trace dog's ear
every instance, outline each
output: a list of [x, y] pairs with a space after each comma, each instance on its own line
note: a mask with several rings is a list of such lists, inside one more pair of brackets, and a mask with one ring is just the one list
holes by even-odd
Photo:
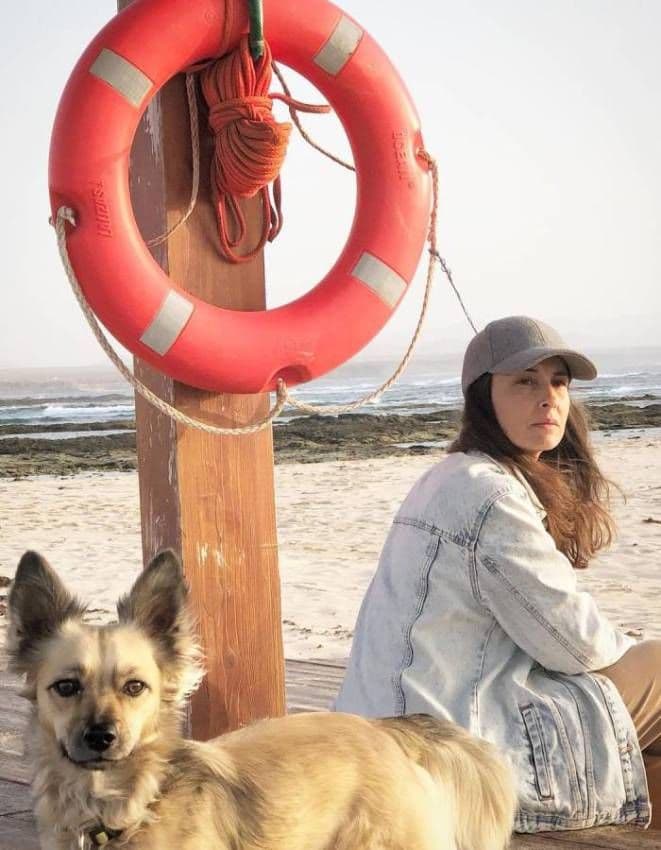
[[117, 607], [120, 622], [133, 623], [146, 633], [160, 649], [164, 679], [164, 698], [178, 702], [196, 689], [203, 674], [200, 649], [195, 638], [188, 603], [188, 591], [179, 557], [171, 550], [164, 550], [157, 555], [140, 575], [129, 594], [119, 600]]
[[8, 599], [9, 625], [8, 647], [13, 669], [24, 673], [31, 664], [40, 641], [53, 635], [67, 619], [83, 616], [84, 608], [67, 590], [55, 572], [40, 554], [28, 550], [20, 560]]
[[151, 637], [161, 641], [171, 639], [180, 629], [182, 618], [185, 613], [188, 591], [179, 559], [172, 550], [164, 550], [155, 556], [148, 566], [139, 576], [129, 594], [119, 600], [117, 607], [120, 622], [133, 622], [139, 626]]

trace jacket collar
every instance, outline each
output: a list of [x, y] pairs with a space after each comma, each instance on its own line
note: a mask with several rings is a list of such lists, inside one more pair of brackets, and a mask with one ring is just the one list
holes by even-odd
[[469, 454], [482, 456], [488, 459], [507, 475], [511, 475], [517, 479], [524, 488], [540, 518], [543, 519], [548, 515], [534, 490], [528, 481], [518, 468], [514, 467], [513, 469], [506, 466], [501, 462], [486, 453], [479, 450], [471, 450]]
[[516, 468], [512, 473], [523, 486], [530, 498], [536, 511], [542, 519], [546, 518], [547, 512], [530, 484], [523, 474]]

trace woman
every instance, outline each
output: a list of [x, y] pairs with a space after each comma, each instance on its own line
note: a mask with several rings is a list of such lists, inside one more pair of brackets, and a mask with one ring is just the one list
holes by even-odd
[[655, 794], [661, 810], [661, 641], [636, 642], [615, 629], [599, 612], [590, 594], [577, 591], [574, 569], [586, 568], [591, 557], [611, 540], [613, 525], [608, 509], [608, 486], [592, 456], [585, 415], [569, 396], [572, 379], [594, 379], [597, 370], [586, 357], [568, 348], [552, 328], [524, 316], [495, 320], [471, 340], [465, 355], [462, 378], [465, 407], [461, 432], [445, 459], [419, 479], [396, 515], [377, 570], [361, 607], [347, 673], [334, 708], [371, 716], [424, 712], [450, 719], [498, 745], [510, 758], [518, 774], [520, 805], [515, 828], [522, 833], [628, 822], [647, 826]]

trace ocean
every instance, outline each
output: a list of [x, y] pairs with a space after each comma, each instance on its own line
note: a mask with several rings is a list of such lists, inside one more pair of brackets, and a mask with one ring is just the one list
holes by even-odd
[[[110, 365], [105, 367], [46, 369], [0, 369], [0, 439], [27, 435], [46, 439], [125, 432], [134, 419], [133, 390]], [[619, 402], [640, 407], [661, 401], [661, 346], [590, 352], [600, 369], [600, 376], [592, 383], [576, 382], [571, 390], [575, 398], [595, 404]], [[459, 355], [433, 359], [419, 359], [412, 362], [397, 384], [377, 401], [357, 411], [373, 415], [424, 413], [461, 406], [460, 370], [461, 359]], [[296, 396], [310, 404], [344, 404], [369, 393], [388, 377], [393, 367], [391, 363], [356, 360], [341, 367], [330, 374], [295, 389]], [[287, 408], [279, 421], [285, 422], [299, 414]]]

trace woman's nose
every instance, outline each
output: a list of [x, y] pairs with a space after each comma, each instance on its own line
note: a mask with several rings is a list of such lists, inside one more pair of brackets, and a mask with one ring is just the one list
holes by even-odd
[[553, 386], [549, 384], [549, 385], [543, 388], [542, 395], [540, 401], [540, 406], [545, 408], [550, 407], [555, 405], [556, 401], [556, 397], [555, 392]]

